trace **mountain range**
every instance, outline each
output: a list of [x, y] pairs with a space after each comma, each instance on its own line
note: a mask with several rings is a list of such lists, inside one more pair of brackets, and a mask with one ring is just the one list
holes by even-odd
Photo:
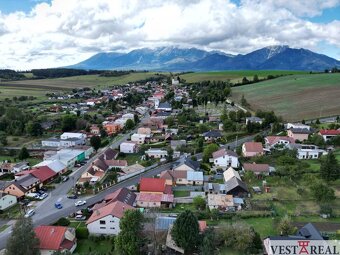
[[322, 54], [319, 54], [303, 48], [298, 49], [292, 48], [286, 45], [281, 45], [277, 46], [271, 46], [256, 50], [247, 54], [232, 55], [219, 51], [207, 51], [195, 48], [161, 47], [153, 49], [145, 48], [133, 50], [127, 53], [110, 52], [106, 53], [99, 53], [82, 62], [68, 67], [69, 68], [92, 70], [143, 70], [166, 71], [209, 71], [232, 70], [293, 70], [320, 71], [340, 66], [340, 61]]

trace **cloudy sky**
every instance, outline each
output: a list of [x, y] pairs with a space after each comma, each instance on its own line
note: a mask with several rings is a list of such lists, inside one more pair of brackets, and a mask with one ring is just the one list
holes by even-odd
[[246, 53], [266, 46], [283, 44], [298, 48], [305, 48], [340, 59], [340, 0], [184, 0], [67, 0], [0, 0], [0, 68], [26, 69], [64, 66], [77, 63], [99, 52], [110, 51], [128, 51], [135, 48], [165, 46], [196, 47], [208, 50], [221, 50], [227, 53]]

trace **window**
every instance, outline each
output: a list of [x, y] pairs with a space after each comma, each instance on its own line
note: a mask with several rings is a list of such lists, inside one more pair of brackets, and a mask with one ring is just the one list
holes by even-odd
[[100, 229], [106, 229], [106, 227], [100, 227]]
[[112, 229], [116, 229], [113, 227], [109, 228]]
[[105, 220], [100, 220], [100, 224], [103, 225], [105, 225], [106, 224]]
[[153, 204], [156, 205], [155, 201]]

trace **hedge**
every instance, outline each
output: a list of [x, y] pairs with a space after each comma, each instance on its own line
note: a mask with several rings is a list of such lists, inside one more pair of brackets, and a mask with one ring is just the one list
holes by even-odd
[[85, 227], [78, 227], [76, 230], [76, 237], [79, 239], [88, 239], [89, 235], [88, 229]]

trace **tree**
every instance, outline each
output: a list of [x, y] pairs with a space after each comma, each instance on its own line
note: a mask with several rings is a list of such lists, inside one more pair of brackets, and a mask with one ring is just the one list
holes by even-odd
[[205, 199], [201, 196], [197, 196], [193, 198], [193, 203], [196, 208], [200, 210], [204, 210], [206, 207], [206, 203]]
[[216, 247], [215, 243], [216, 235], [213, 228], [208, 228], [204, 233], [203, 242], [202, 240], [201, 254], [204, 255], [212, 255], [215, 253]]
[[34, 121], [30, 121], [27, 123], [26, 130], [26, 131], [29, 135], [34, 136], [39, 136], [43, 134], [43, 130], [40, 124], [41, 123], [39, 123], [35, 121], [33, 122]]
[[259, 80], [259, 79], [257, 74], [255, 74], [253, 78], [253, 82], [258, 82]]
[[243, 77], [242, 82], [242, 84], [249, 84], [249, 80], [245, 77]]
[[197, 218], [191, 211], [187, 210], [180, 214], [174, 223], [173, 228], [171, 234], [173, 239], [178, 246], [184, 249], [185, 252], [191, 251], [195, 250], [197, 243], [198, 245], [199, 239], [199, 226]]
[[98, 136], [92, 136], [90, 139], [90, 143], [93, 148], [97, 151], [100, 147], [101, 145], [101, 138]]
[[66, 115], [62, 118], [62, 131], [65, 132], [71, 131], [75, 129], [76, 129], [76, 124], [77, 116], [75, 115], [68, 114]]
[[314, 199], [318, 201], [318, 202], [325, 203], [329, 202], [335, 199], [335, 193], [333, 189], [329, 186], [319, 181], [311, 185], [312, 197], [313, 195]]
[[29, 158], [30, 155], [26, 147], [22, 147], [20, 151], [19, 150], [18, 158], [21, 160]]
[[0, 143], [4, 146], [6, 146], [8, 144], [7, 137], [5, 132], [0, 132]]
[[129, 119], [126, 121], [125, 128], [128, 130], [132, 129], [135, 125], [134, 121], [130, 119]]
[[203, 162], [207, 163], [209, 162], [209, 158], [213, 157], [212, 156], [212, 153], [218, 150], [219, 148], [220, 147], [216, 144], [212, 143], [205, 147], [205, 149], [203, 151]]
[[142, 213], [138, 210], [126, 210], [124, 215], [120, 221], [120, 232], [117, 237], [115, 241], [115, 247], [119, 252], [119, 254], [128, 255], [133, 255], [141, 253], [141, 248], [143, 245], [143, 237], [142, 233], [143, 227], [143, 217]]
[[33, 255], [40, 254], [39, 247], [39, 240], [36, 236], [33, 228], [32, 219], [22, 217], [18, 219], [13, 228], [12, 233], [7, 242], [6, 251], [5, 255]]
[[318, 117], [315, 123], [317, 124], [320, 124], [320, 121]]
[[134, 114], [134, 122], [136, 125], [139, 121], [139, 118], [137, 114]]
[[249, 104], [245, 98], [243, 94], [241, 100], [241, 105], [245, 107], [249, 106]]
[[338, 163], [336, 158], [332, 152], [329, 153], [323, 158], [321, 162], [320, 171], [321, 178], [327, 181], [332, 181], [337, 180], [340, 176], [340, 167]]
[[285, 215], [280, 221], [278, 225], [278, 229], [280, 234], [285, 236], [294, 234], [295, 231], [296, 233], [296, 229], [292, 224], [290, 217], [287, 215]]

